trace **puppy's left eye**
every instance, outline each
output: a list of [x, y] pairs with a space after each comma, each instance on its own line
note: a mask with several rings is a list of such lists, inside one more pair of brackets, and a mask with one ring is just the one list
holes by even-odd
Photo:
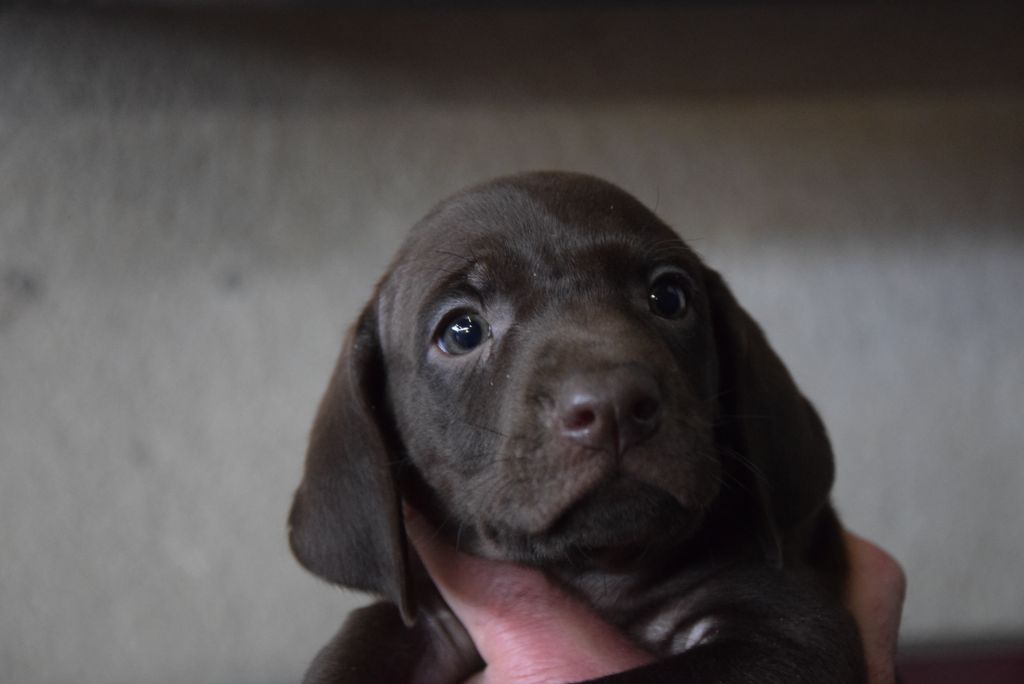
[[685, 290], [670, 276], [666, 276], [655, 281], [651, 287], [649, 294], [649, 302], [650, 310], [655, 314], [663, 318], [674, 319], [680, 318], [685, 313], [687, 306], [687, 300]]
[[443, 324], [437, 344], [442, 351], [450, 355], [459, 355], [466, 354], [482, 344], [490, 335], [490, 327], [486, 320], [477, 314], [461, 314]]

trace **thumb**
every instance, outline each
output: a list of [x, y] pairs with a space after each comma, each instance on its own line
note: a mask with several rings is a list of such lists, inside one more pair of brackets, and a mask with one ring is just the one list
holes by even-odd
[[897, 561], [878, 546], [849, 532], [844, 533], [850, 561], [849, 587], [846, 602], [860, 629], [869, 673], [869, 681], [873, 684], [887, 684], [895, 681], [894, 665], [902, 607], [906, 590], [906, 577]]

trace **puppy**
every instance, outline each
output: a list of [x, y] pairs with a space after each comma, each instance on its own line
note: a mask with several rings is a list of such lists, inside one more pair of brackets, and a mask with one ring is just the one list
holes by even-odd
[[465, 631], [444, 604], [405, 541], [401, 504], [406, 500], [463, 552], [540, 567], [659, 659], [655, 664], [600, 680], [609, 682], [842, 683], [864, 681], [862, 649], [852, 620], [839, 603], [846, 567], [838, 522], [829, 501], [834, 463], [824, 426], [758, 328], [724, 283], [671, 229], [626, 192], [596, 178], [568, 173], [531, 173], [488, 182], [443, 201], [414, 227], [349, 334], [314, 422], [303, 476], [289, 518], [291, 549], [305, 567], [328, 582], [377, 594], [385, 600], [354, 612], [310, 667], [306, 682], [412, 682], [456, 684], [484, 666]]

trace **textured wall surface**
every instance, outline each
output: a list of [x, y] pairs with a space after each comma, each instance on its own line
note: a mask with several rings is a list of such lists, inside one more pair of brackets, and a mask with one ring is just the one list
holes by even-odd
[[850, 525], [895, 552], [911, 576], [904, 631], [907, 641], [1024, 632], [1024, 221], [1024, 52], [1020, 9], [975, 7], [939, 11], [744, 8], [623, 13], [289, 16], [0, 12], [0, 682], [291, 682], [359, 599], [305, 575], [286, 550], [284, 521], [311, 419], [344, 332], [409, 225], [442, 196], [472, 181], [525, 168], [563, 168], [605, 175], [650, 204], [725, 273], [825, 416], [840, 460], [836, 502]]

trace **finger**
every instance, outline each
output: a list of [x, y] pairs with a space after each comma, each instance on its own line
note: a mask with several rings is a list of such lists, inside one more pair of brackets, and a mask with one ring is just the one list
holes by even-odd
[[892, 556], [874, 544], [847, 531], [845, 537], [850, 563], [850, 573], [847, 595], [847, 606], [857, 622], [862, 637], [871, 684], [892, 684], [895, 678], [895, 659], [902, 608], [906, 590], [906, 579], [902, 568]]
[[521, 566], [493, 561], [458, 553], [440, 541], [420, 515], [407, 511], [407, 530], [429, 573], [446, 601], [468, 630], [482, 658], [488, 665], [481, 681], [490, 681], [495, 670], [513, 672], [523, 677], [518, 681], [544, 681], [589, 679], [650, 663], [650, 656], [596, 616], [580, 602], [555, 585], [539, 571]]

